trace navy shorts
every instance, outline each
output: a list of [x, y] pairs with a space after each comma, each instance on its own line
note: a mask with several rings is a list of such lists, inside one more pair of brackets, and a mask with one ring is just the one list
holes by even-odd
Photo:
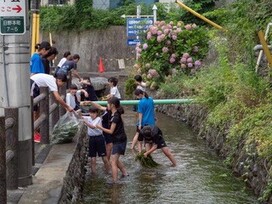
[[[40, 95], [40, 89], [34, 81], [30, 79], [31, 95], [32, 93], [33, 99], [38, 96]], [[39, 107], [38, 103], [37, 105], [34, 105], [33, 107], [33, 111], [38, 111]]]
[[96, 157], [98, 155], [100, 157], [106, 156], [106, 151], [105, 140], [103, 136], [104, 135], [99, 135], [101, 136], [89, 136], [89, 157]]
[[103, 133], [105, 140], [106, 144], [113, 143], [113, 139], [111, 134], [108, 134], [104, 132]]
[[113, 146], [112, 151], [112, 155], [117, 154], [124, 155], [125, 153], [127, 142], [126, 140], [125, 142], [119, 143], [114, 143]]
[[163, 140], [165, 139], [160, 139], [160, 140], [157, 145], [157, 149], [160, 149], [167, 146], [165, 141]]

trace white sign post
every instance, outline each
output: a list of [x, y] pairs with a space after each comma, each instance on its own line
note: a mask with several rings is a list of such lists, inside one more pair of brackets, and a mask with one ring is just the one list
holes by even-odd
[[3, 35], [23, 35], [26, 31], [26, 1], [24, 0], [0, 0], [1, 4], [0, 9], [0, 34]]

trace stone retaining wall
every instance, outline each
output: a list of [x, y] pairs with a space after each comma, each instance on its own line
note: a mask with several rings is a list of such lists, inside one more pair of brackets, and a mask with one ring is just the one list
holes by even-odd
[[66, 175], [63, 180], [63, 186], [59, 203], [78, 203], [82, 198], [83, 189], [85, 178], [85, 165], [87, 161], [87, 155], [86, 144], [87, 140], [86, 133], [87, 128], [85, 125], [81, 124], [78, 132], [76, 137], [78, 138], [76, 148], [70, 164], [67, 170]]
[[[225, 142], [228, 131], [228, 124], [225, 124], [225, 127], [220, 129], [217, 127], [210, 127], [207, 129], [203, 128], [203, 125], [208, 113], [206, 109], [200, 106], [195, 104], [189, 105], [161, 105], [156, 107], [157, 111], [168, 115], [178, 120], [185, 122], [190, 126], [191, 126], [194, 132], [198, 133], [198, 137], [205, 139], [209, 147], [213, 149], [217, 152], [219, 156], [225, 159], [227, 155], [231, 155], [232, 162], [230, 167], [232, 170], [235, 176], [241, 177], [246, 183], [253, 191], [256, 196], [261, 196], [269, 181], [269, 172], [272, 168], [272, 164], [268, 160], [259, 158], [255, 146], [253, 146], [249, 149], [245, 150], [243, 141], [240, 141], [239, 145], [234, 153], [230, 154], [230, 149]], [[271, 192], [269, 198], [262, 203], [272, 203], [272, 199]]]

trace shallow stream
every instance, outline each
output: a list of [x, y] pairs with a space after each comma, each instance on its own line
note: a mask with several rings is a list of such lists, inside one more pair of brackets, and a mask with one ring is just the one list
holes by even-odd
[[121, 158], [127, 168], [130, 176], [120, 180], [120, 184], [109, 184], [112, 176], [104, 174], [102, 160], [99, 157], [97, 167], [99, 173], [95, 176], [91, 175], [87, 172], [84, 194], [84, 204], [110, 203], [117, 204], [117, 203], [124, 204], [138, 203], [145, 204], [163, 204], [168, 203], [191, 204], [251, 204], [258, 203], [256, 198], [245, 186], [244, 182], [234, 177], [231, 172], [218, 157], [215, 153], [206, 146], [204, 141], [197, 138], [196, 134], [191, 131], [184, 123], [175, 120], [163, 114], [157, 113], [158, 125], [164, 133], [164, 138], [168, 146], [174, 154], [177, 161], [177, 167], [170, 167], [170, 162], [159, 149], [152, 155], [155, 161], [161, 164], [158, 168], [148, 169], [144, 168], [135, 160], [135, 156], [130, 149], [130, 143], [135, 133], [135, 113], [127, 109], [124, 115], [124, 120], [129, 141], [126, 154], [125, 156]]

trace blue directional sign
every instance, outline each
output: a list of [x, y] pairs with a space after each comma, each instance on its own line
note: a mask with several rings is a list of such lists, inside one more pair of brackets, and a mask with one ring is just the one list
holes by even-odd
[[136, 46], [138, 42], [139, 44], [140, 42], [140, 40], [138, 39], [127, 39], [127, 45], [130, 46]]
[[151, 18], [127, 18], [127, 36], [130, 37], [135, 37], [140, 35], [138, 34], [145, 32], [152, 24], [153, 26], [153, 19]]

